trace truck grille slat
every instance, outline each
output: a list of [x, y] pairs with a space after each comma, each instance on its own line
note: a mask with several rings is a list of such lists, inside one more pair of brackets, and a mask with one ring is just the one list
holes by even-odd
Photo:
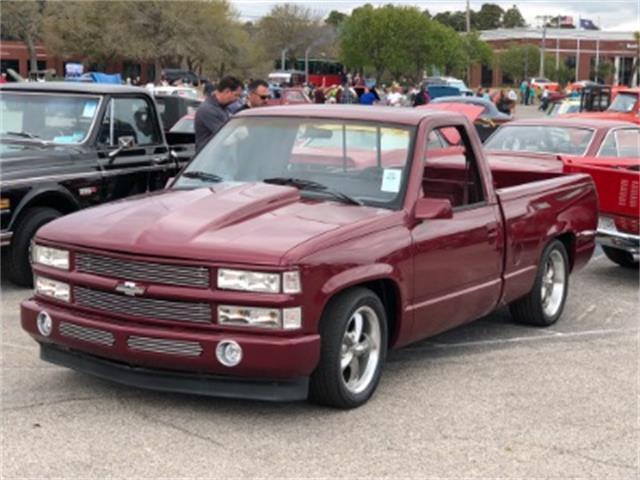
[[75, 287], [73, 291], [75, 303], [79, 306], [107, 312], [137, 317], [184, 322], [211, 323], [212, 319], [210, 304], [167, 300], [151, 298], [133, 297], [80, 287]]
[[127, 340], [127, 344], [130, 349], [134, 350], [172, 355], [188, 356], [193, 357], [199, 357], [202, 353], [202, 347], [199, 342], [179, 340], [174, 340], [137, 336], [130, 336]]
[[112, 346], [115, 342], [113, 334], [107, 331], [78, 325], [67, 322], [60, 322], [59, 329], [60, 335], [75, 339], [107, 346]]
[[79, 252], [75, 255], [76, 268], [79, 272], [120, 279], [189, 287], [209, 288], [209, 270], [205, 267], [188, 266], [129, 260], [94, 254]]

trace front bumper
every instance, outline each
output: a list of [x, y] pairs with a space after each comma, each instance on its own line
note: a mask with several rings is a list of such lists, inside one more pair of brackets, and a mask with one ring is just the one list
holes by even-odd
[[308, 377], [284, 380], [253, 380], [142, 368], [108, 360], [77, 351], [64, 349], [52, 344], [40, 344], [40, 358], [44, 361], [125, 385], [152, 390], [194, 394], [217, 397], [273, 401], [294, 401], [307, 399], [308, 391]]
[[639, 255], [640, 249], [640, 236], [606, 229], [601, 229], [599, 228], [597, 232], [597, 242], [601, 245], [623, 250], [627, 251], [636, 257]]
[[[293, 400], [306, 398], [307, 379], [318, 363], [320, 352], [320, 335], [280, 336], [169, 328], [117, 321], [96, 316], [82, 315], [71, 309], [31, 299], [21, 303], [21, 325], [42, 347], [42, 359], [120, 383], [155, 389], [219, 396], [275, 400]], [[215, 351], [219, 341], [231, 339], [237, 342], [243, 349], [243, 359], [236, 367], [226, 367], [217, 360]], [[37, 327], [37, 314], [44, 310], [51, 316], [53, 323], [52, 334], [46, 337], [40, 334]], [[278, 395], [272, 391], [275, 387], [283, 387]]]

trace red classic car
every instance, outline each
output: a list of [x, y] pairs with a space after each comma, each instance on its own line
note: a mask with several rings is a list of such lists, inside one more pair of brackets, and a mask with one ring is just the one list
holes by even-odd
[[[583, 266], [594, 252], [598, 201], [589, 175], [496, 172], [493, 177], [474, 128], [464, 116], [447, 112], [379, 107], [309, 105], [244, 110], [232, 118], [166, 190], [67, 216], [46, 225], [37, 234], [33, 248], [36, 294], [21, 304], [21, 325], [40, 345], [43, 360], [132, 386], [219, 396], [279, 400], [311, 399], [322, 404], [348, 409], [364, 404], [377, 388], [389, 348], [397, 348], [471, 321], [507, 305], [516, 321], [545, 327], [559, 320], [567, 298], [569, 273]], [[444, 140], [452, 130], [461, 139], [454, 147]]]
[[638, 218], [640, 211], [640, 200], [638, 194], [640, 179], [640, 127], [626, 122], [573, 118], [569, 119], [557, 117], [552, 119], [516, 121], [502, 127], [485, 144], [485, 150], [493, 167], [516, 168], [519, 163], [529, 173], [533, 167], [542, 172], [583, 172], [591, 174], [594, 178], [600, 200], [600, 221], [598, 231], [598, 240], [608, 258], [623, 266], [637, 268], [640, 237]]

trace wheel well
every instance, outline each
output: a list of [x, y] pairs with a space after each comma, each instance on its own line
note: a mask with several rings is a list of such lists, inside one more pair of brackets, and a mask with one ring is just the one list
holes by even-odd
[[[78, 210], [78, 205], [62, 194], [57, 192], [47, 192], [38, 195], [28, 201], [20, 210], [18, 217], [21, 217], [24, 213], [30, 209], [40, 207], [45, 207], [52, 208], [64, 214], [68, 214]], [[15, 224], [16, 218], [13, 223]]]
[[388, 329], [388, 345], [389, 347], [395, 343], [399, 332], [400, 322], [399, 320], [401, 299], [399, 289], [393, 280], [387, 279], [379, 279], [356, 285], [370, 289], [380, 298], [384, 306], [387, 317]]
[[573, 268], [575, 255], [576, 241], [575, 235], [570, 232], [566, 232], [554, 238], [560, 241], [564, 246], [569, 258], [569, 267], [571, 271]]

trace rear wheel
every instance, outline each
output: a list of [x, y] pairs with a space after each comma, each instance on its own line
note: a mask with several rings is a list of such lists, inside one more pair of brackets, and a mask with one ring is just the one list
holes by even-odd
[[527, 295], [510, 304], [510, 310], [513, 317], [517, 322], [537, 326], [549, 326], [555, 323], [561, 315], [565, 304], [569, 282], [569, 265], [567, 252], [563, 244], [557, 239], [548, 244], [543, 252], [533, 288]]
[[15, 284], [26, 287], [31, 287], [33, 284], [33, 277], [29, 258], [30, 248], [30, 243], [38, 229], [45, 224], [62, 216], [62, 213], [52, 208], [44, 207], [37, 207], [28, 210], [21, 215], [16, 224], [10, 248], [5, 258], [7, 265], [7, 277]]
[[322, 316], [320, 329], [321, 335], [321, 356], [319, 364], [311, 378], [310, 389], [310, 398], [318, 403], [339, 408], [355, 408], [367, 402], [377, 387], [381, 374], [387, 351], [387, 324], [385, 310], [379, 298], [371, 291], [365, 288], [355, 288], [339, 295], [330, 301]]
[[605, 246], [601, 246], [604, 252], [608, 259], [621, 266], [627, 268], [638, 268], [639, 262], [635, 260], [632, 254], [628, 252], [623, 250]]

